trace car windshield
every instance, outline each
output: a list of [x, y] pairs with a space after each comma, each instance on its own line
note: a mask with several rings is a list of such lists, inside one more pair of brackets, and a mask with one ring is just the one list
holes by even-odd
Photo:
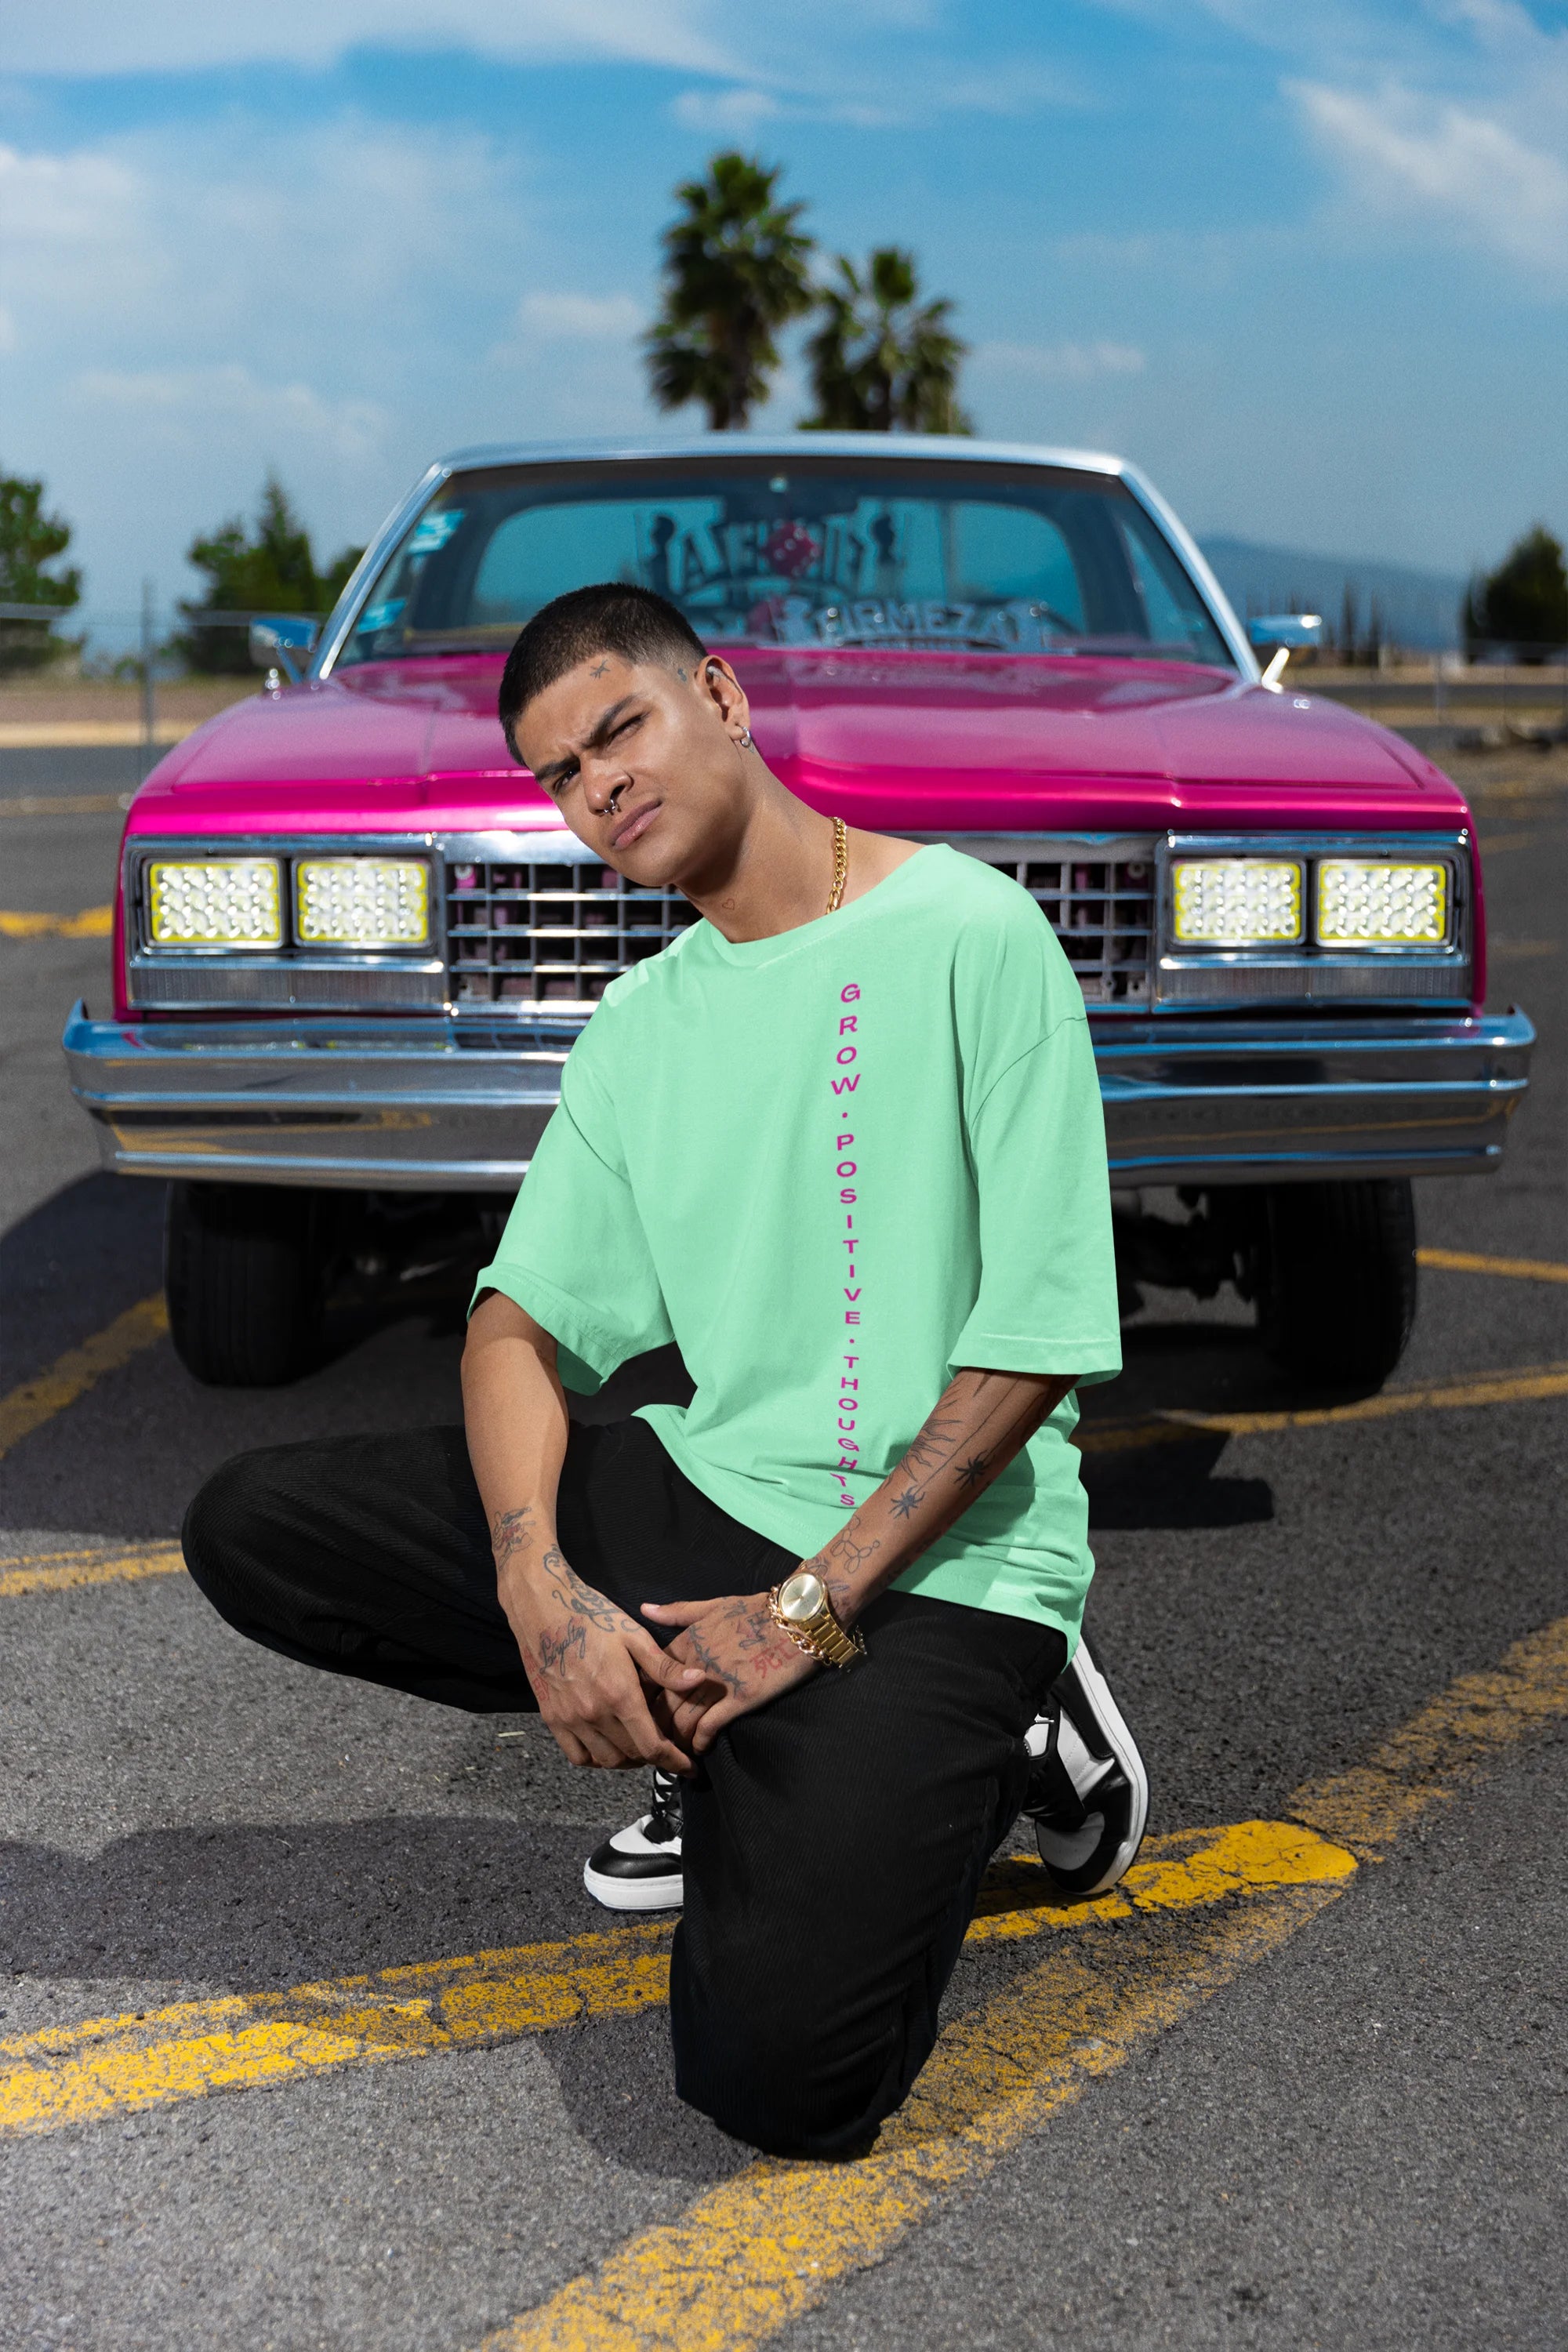
[[1119, 480], [1065, 468], [792, 457], [510, 467], [455, 474], [442, 485], [377, 575], [338, 659], [346, 664], [510, 646], [521, 625], [557, 594], [592, 582], [636, 583], [672, 599], [707, 643], [763, 646], [945, 647], [1121, 656], [1234, 667], [1234, 659], [1185, 568], [1153, 520]]

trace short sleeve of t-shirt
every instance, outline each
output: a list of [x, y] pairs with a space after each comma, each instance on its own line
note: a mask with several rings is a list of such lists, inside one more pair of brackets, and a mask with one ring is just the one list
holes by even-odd
[[1120, 1326], [1101, 1097], [1081, 993], [1056, 936], [1020, 891], [997, 907], [997, 923], [975, 927], [954, 964], [955, 1011], [965, 1066], [965, 1119], [978, 1195], [981, 1276], [977, 1297], [952, 1350], [950, 1366], [1078, 1375], [1083, 1384], [1110, 1379], [1121, 1369]]
[[492, 1288], [511, 1298], [556, 1339], [562, 1382], [579, 1393], [592, 1393], [626, 1359], [668, 1342], [672, 1336], [666, 1306], [626, 1174], [612, 1104], [595, 1070], [586, 1031], [563, 1066], [560, 1104], [548, 1122], [508, 1222], [495, 1259], [479, 1276], [475, 1296]]

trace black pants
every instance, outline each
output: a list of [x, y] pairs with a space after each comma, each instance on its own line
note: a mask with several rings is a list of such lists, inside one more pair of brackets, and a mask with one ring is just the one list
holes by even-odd
[[[1018, 1812], [1027, 1770], [1022, 1736], [1066, 1658], [1063, 1637], [1047, 1627], [919, 1596], [886, 1593], [862, 1617], [869, 1656], [846, 1674], [825, 1670], [728, 1728], [683, 1796], [685, 1910], [673, 1948], [670, 2004], [678, 2092], [738, 2137], [772, 2153], [829, 2156], [855, 2151], [903, 2100], [935, 2039], [939, 2000], [958, 1954], [987, 1860]], [[190, 1572], [221, 1614], [240, 1632], [288, 1657], [474, 1711], [523, 1710], [535, 1704], [497, 1597], [488, 1532], [460, 1428], [295, 1444], [237, 1457], [208, 1480], [188, 1512], [183, 1537]], [[641, 1421], [572, 1428], [557, 1509], [562, 1548], [579, 1573], [634, 1615], [639, 1602], [757, 1592], [792, 1570], [795, 1557], [737, 1524], [693, 1487]]]

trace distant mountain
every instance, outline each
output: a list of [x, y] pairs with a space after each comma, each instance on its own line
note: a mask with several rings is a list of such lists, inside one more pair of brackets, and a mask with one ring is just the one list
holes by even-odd
[[1348, 585], [1356, 603], [1358, 635], [1365, 635], [1375, 598], [1384, 638], [1412, 649], [1450, 648], [1459, 642], [1459, 611], [1468, 584], [1465, 578], [1369, 561], [1262, 545], [1216, 535], [1201, 540], [1202, 549], [1239, 616], [1292, 610], [1320, 613], [1338, 635]]

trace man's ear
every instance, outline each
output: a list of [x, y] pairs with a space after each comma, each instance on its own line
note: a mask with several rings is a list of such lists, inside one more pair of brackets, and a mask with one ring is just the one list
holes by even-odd
[[700, 683], [713, 704], [728, 731], [737, 719], [745, 726], [748, 705], [744, 690], [728, 664], [720, 656], [706, 656], [700, 667]]

